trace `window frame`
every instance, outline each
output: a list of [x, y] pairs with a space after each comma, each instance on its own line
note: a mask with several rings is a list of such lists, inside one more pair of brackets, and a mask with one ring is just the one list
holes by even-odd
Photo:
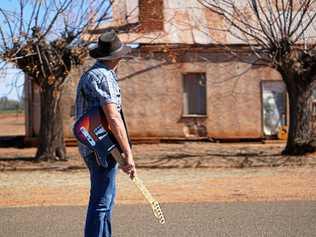
[[[208, 105], [208, 99], [207, 80], [207, 73], [204, 71], [189, 71], [191, 72], [186, 72], [181, 74], [182, 96], [182, 118], [207, 118], [208, 116], [208, 109], [207, 111]], [[190, 74], [200, 74], [204, 76], [205, 80], [205, 114], [186, 114], [184, 113], [185, 109], [184, 98], [184, 86], [185, 76], [189, 75]]]

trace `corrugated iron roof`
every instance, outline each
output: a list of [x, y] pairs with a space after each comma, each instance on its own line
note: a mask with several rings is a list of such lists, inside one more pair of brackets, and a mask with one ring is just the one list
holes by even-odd
[[[244, 38], [245, 36], [237, 30], [233, 30], [233, 35], [227, 31], [228, 28], [232, 29], [222, 17], [203, 6], [196, 0], [164, 0], [164, 8], [163, 12], [164, 16], [164, 31], [159, 31], [147, 33], [139, 32], [124, 33], [120, 34], [121, 40], [128, 43], [165, 44], [241, 44], [245, 42], [239, 38]], [[117, 27], [125, 25], [139, 23], [139, 9], [138, 0], [115, 0], [112, 7], [113, 13], [113, 22], [101, 25], [100, 28]], [[316, 40], [316, 23], [313, 27], [309, 27], [304, 36], [311, 41], [311, 39]], [[245, 9], [245, 13], [247, 14], [247, 0], [242, 0], [240, 1], [236, 1], [239, 9]]]

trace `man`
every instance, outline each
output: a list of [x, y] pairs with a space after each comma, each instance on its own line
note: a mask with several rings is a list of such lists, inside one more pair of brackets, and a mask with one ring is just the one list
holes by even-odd
[[[84, 73], [80, 79], [77, 89], [76, 104], [76, 120], [89, 110], [94, 107], [102, 106], [104, 112], [108, 123], [111, 130], [118, 142], [123, 152], [126, 163], [121, 169], [126, 173], [131, 176], [135, 175], [136, 171], [132, 153], [124, 123], [120, 113], [121, 109], [121, 97], [116, 75], [115, 71], [121, 58], [130, 52], [130, 48], [123, 44], [119, 39], [113, 30], [104, 33], [100, 36], [96, 47], [89, 52], [90, 56], [98, 61], [88, 71]], [[117, 170], [117, 165], [115, 161], [112, 157], [108, 157], [108, 168], [98, 166], [94, 153], [82, 144], [79, 144], [79, 150], [89, 170], [91, 183], [90, 196], [86, 219], [85, 230], [85, 237], [109, 237], [112, 235], [111, 226], [111, 216], [114, 203], [116, 185], [115, 181]]]

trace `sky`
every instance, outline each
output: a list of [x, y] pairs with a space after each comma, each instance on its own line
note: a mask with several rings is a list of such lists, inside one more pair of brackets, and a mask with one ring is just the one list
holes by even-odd
[[[0, 97], [6, 96], [10, 99], [18, 100], [23, 95], [23, 91], [24, 77], [20, 70], [13, 69], [11, 65], [10, 67], [5, 69], [1, 69], [0, 76]], [[16, 1], [17, 0], [2, 0], [1, 3], [1, 8], [6, 9], [13, 9], [17, 6]], [[0, 67], [2, 67], [2, 63], [0, 61]]]
[[17, 5], [18, 7], [17, 3], [17, 0], [2, 0], [1, 3], [1, 8], [6, 9], [14, 9]]
[[[2, 69], [3, 62], [0, 61], [0, 98], [5, 96], [10, 99], [19, 100], [23, 95], [23, 90], [24, 76], [20, 70], [14, 69], [11, 64], [6, 70]], [[1, 0], [0, 8], [11, 11], [17, 10], [19, 7], [19, 0]], [[88, 6], [86, 5], [81, 5], [74, 1], [74, 5], [71, 9], [69, 16], [72, 16], [72, 13], [76, 13], [80, 8], [85, 9], [86, 8], [81, 6]], [[25, 29], [27, 24], [27, 19], [31, 17], [32, 8], [26, 6], [23, 19], [25, 19]], [[0, 22], [2, 28], [5, 32], [9, 32], [8, 28], [6, 28], [6, 24], [1, 24], [5, 22]], [[52, 10], [50, 13], [45, 19], [49, 19], [49, 17], [54, 17], [54, 13]], [[104, 7], [100, 8], [100, 12], [102, 12], [102, 9], [106, 9], [108, 5], [104, 5]], [[59, 31], [59, 25], [57, 24], [54, 30]], [[92, 1], [97, 7], [99, 1]], [[74, 19], [67, 17], [70, 21]], [[80, 18], [73, 18], [79, 20], [80, 22]], [[40, 13], [40, 17], [41, 16], [45, 15]], [[88, 2], [90, 3], [90, 1], [85, 1]], [[51, 1], [46, 1], [49, 2]]]
[[23, 73], [19, 70], [12, 67], [12, 65], [4, 69], [1, 69], [0, 76], [0, 97], [6, 97], [13, 100], [19, 100], [23, 95], [24, 77]]

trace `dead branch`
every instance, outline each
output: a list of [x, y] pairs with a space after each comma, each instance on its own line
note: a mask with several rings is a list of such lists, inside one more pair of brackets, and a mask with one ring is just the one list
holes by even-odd
[[[305, 34], [309, 28], [312, 28], [316, 17], [316, 13], [312, 9], [313, 4], [315, 4], [316, 0], [303, 0], [298, 3], [291, 0], [266, 0], [262, 1], [256, 0], [247, 0], [248, 6], [242, 5], [237, 5], [237, 2], [232, 0], [197, 0], [201, 5], [218, 14], [224, 18], [228, 25], [226, 28], [227, 32], [243, 42], [251, 48], [255, 55], [259, 58], [267, 57], [274, 62], [279, 59], [295, 45], [302, 40], [307, 44], [307, 40]], [[310, 42], [313, 47], [304, 47], [307, 49], [314, 48], [315, 43]], [[250, 10], [251, 15], [245, 14]]]
[[11, 21], [10, 21], [6, 12], [1, 8], [0, 7], [0, 12], [3, 16], [5, 21], [10, 33], [10, 37], [13, 43], [14, 37], [14, 33], [12, 27]]

